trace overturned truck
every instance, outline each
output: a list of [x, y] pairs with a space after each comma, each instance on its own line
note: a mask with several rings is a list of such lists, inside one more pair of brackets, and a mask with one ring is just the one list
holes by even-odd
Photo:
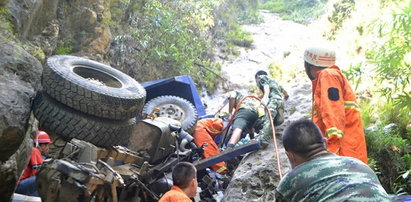
[[47, 159], [40, 170], [37, 179], [38, 191], [43, 201], [157, 201], [172, 185], [170, 173], [174, 165], [181, 161], [193, 162], [198, 169], [199, 186], [203, 189], [199, 197], [204, 201], [212, 201], [217, 192], [223, 191], [225, 181], [217, 174], [206, 168], [215, 163], [220, 162], [259, 148], [259, 142], [252, 142], [231, 151], [227, 151], [208, 159], [202, 159], [203, 148], [199, 148], [192, 142], [193, 138], [189, 133], [193, 132], [197, 119], [206, 116], [205, 111], [191, 78], [186, 76], [147, 82], [142, 85], [123, 73], [108, 66], [91, 60], [70, 56], [54, 56], [49, 58], [44, 68], [42, 79], [43, 90], [39, 91], [33, 103], [33, 112], [39, 123], [39, 129], [47, 131], [51, 135], [54, 142], [51, 149], [51, 158]]

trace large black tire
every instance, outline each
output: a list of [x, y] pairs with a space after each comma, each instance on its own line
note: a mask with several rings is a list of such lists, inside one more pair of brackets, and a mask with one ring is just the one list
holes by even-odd
[[152, 99], [145, 104], [143, 110], [143, 116], [149, 114], [156, 108], [160, 109], [159, 116], [162, 117], [166, 117], [174, 119], [180, 121], [182, 125], [183, 130], [190, 132], [192, 131], [196, 123], [198, 114], [194, 106], [187, 100], [180, 97], [167, 95], [165, 96], [160, 96]]
[[94, 117], [72, 109], [54, 100], [46, 94], [39, 91], [33, 103], [33, 111], [35, 116], [39, 122], [39, 128], [46, 131], [50, 131], [54, 134], [59, 136], [68, 141], [75, 138], [89, 142], [97, 146], [104, 147], [108, 147], [118, 145], [123, 145], [127, 143], [133, 126], [135, 123], [135, 118], [124, 121], [118, 121]]
[[144, 105], [146, 95], [146, 91], [137, 81], [125, 74], [109, 66], [90, 60], [72, 56], [57, 55], [49, 58], [43, 71], [42, 86], [47, 93], [56, 100], [70, 107], [82, 112], [99, 117], [116, 120], [125, 120], [140, 115], [142, 109]]

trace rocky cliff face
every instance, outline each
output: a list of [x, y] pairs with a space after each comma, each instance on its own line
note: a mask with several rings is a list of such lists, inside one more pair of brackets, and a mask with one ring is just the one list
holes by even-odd
[[9, 12], [17, 35], [20, 40], [27, 40], [36, 46], [40, 47], [47, 57], [58, 52], [67, 54], [72, 53], [76, 55], [85, 56], [101, 61], [111, 38], [111, 33], [108, 24], [104, 23], [109, 20], [104, 18], [110, 18], [109, 12], [109, 5], [111, 1], [95, 0], [90, 0], [82, 1], [78, 0], [68, 1], [63, 0], [57, 1], [53, 1], [41, 0], [37, 1], [21, 0], [10, 0], [7, 6]]
[[57, 1], [41, 0], [36, 1], [30, 0], [10, 0], [0, 2], [1, 14], [0, 27], [3, 28], [10, 24], [9, 29], [1, 29], [0, 44], [0, 109], [1, 113], [0, 120], [0, 185], [0, 201], [8, 201], [13, 193], [16, 184], [28, 162], [33, 143], [31, 142], [29, 118], [31, 113], [31, 102], [36, 93], [41, 87], [42, 62], [49, 56], [59, 53], [77, 55], [97, 60], [102, 61], [112, 36], [108, 25], [104, 19], [110, 17], [109, 5], [111, 1], [95, 0], [61, 0]]
[[0, 201], [8, 201], [14, 190], [16, 184], [28, 162], [32, 144], [30, 137], [26, 131], [29, 125], [28, 120], [30, 116], [31, 106], [31, 101], [37, 91], [40, 87], [40, 80], [42, 67], [39, 61], [21, 48], [13, 43], [0, 38], [0, 98], [0, 109], [1, 113], [0, 120], [0, 185]]

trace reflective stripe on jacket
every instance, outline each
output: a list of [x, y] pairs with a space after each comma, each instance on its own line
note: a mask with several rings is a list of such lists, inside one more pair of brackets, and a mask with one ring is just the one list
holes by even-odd
[[367, 155], [365, 137], [359, 108], [354, 93], [347, 80], [338, 67], [334, 65], [316, 73], [316, 79], [312, 81], [313, 87], [313, 105], [312, 118], [328, 141], [328, 151], [343, 156], [348, 156], [356, 158], [367, 164]]

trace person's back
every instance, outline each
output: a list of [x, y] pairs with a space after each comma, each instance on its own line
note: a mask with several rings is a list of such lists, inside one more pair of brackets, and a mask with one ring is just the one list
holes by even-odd
[[293, 169], [288, 173], [281, 180], [276, 190], [276, 201], [389, 201], [389, 197], [380, 183], [376, 175], [371, 168], [359, 160], [351, 157], [339, 156], [333, 153], [327, 152], [325, 141], [318, 126], [312, 121], [303, 119], [292, 123], [285, 129], [282, 138], [285, 151], [288, 158]]
[[[218, 118], [205, 118], [207, 119], [202, 119], [197, 122], [195, 130], [193, 134], [194, 139], [194, 143], [195, 143], [197, 147], [202, 147], [205, 143], [203, 157], [206, 158], [219, 154], [220, 152], [219, 148], [213, 139], [221, 133], [224, 126], [223, 120]], [[228, 172], [225, 162], [220, 162], [210, 166], [213, 170], [220, 174]]]
[[338, 156], [332, 153], [325, 153], [314, 157], [314, 158], [296, 167], [284, 177], [279, 186], [278, 193], [279, 191], [278, 200], [291, 201], [378, 201], [389, 201], [388, 196], [383, 188], [374, 172], [366, 165], [362, 162], [354, 158]]
[[190, 198], [185, 194], [184, 193], [179, 187], [175, 186], [173, 186], [170, 191], [169, 191], [163, 195], [159, 201], [160, 202], [192, 202]]
[[[257, 113], [258, 113], [260, 105], [260, 101], [254, 97], [246, 96], [245, 96], [241, 93], [237, 91], [234, 91], [231, 96], [232, 97], [233, 97], [235, 101], [234, 104], [233, 108], [244, 109], [248, 109]], [[239, 104], [240, 104], [240, 106], [236, 106]]]
[[260, 90], [264, 92], [264, 85], [268, 85], [270, 89], [269, 96], [270, 99], [276, 99], [281, 101], [283, 98], [283, 94], [284, 90], [281, 85], [278, 84], [275, 80], [271, 78], [267, 75], [260, 75], [259, 74], [260, 78], [257, 82], [257, 86], [261, 89]]
[[328, 138], [328, 146], [327, 150], [342, 156], [348, 156], [356, 158], [367, 164], [367, 153], [365, 137], [359, 107], [354, 93], [348, 81], [339, 68], [335, 65], [336, 59], [336, 54], [334, 49], [329, 46], [326, 42], [322, 42], [307, 48], [304, 53], [304, 67], [308, 76], [312, 82], [312, 95], [313, 99], [312, 112], [312, 120], [320, 129], [324, 137]]
[[197, 171], [195, 167], [192, 163], [186, 162], [180, 162], [175, 165], [172, 172], [173, 185], [170, 191], [166, 192], [160, 199], [159, 202], [189, 202], [193, 201], [189, 198], [193, 198], [197, 192], [197, 179], [196, 175]]

